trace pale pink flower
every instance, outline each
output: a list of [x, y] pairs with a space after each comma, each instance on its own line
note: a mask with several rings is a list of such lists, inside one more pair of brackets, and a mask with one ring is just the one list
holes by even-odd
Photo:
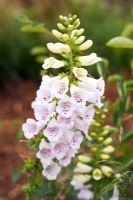
[[60, 126], [60, 127], [68, 129], [71, 129], [73, 127], [74, 123], [74, 117], [71, 116], [71, 117], [66, 118], [59, 115], [58, 114], [57, 120]]
[[45, 167], [46, 166], [43, 166], [44, 168], [42, 172], [43, 176], [44, 176], [49, 180], [55, 180], [60, 172], [61, 170], [61, 168], [57, 163], [53, 162], [51, 164]]
[[47, 137], [50, 142], [56, 142], [62, 137], [63, 133], [63, 131], [56, 120], [55, 119], [54, 117], [48, 124], [47, 127], [43, 132], [43, 134]]
[[88, 131], [91, 121], [90, 122], [86, 122], [81, 118], [77, 116], [75, 119], [75, 122], [74, 127], [81, 131], [87, 136], [88, 135]]
[[77, 181], [73, 180], [72, 179], [71, 184], [74, 188], [75, 190], [88, 189], [88, 185], [84, 185], [83, 183], [75, 182]]
[[67, 96], [65, 96], [61, 99], [59, 100], [58, 105], [56, 108], [57, 113], [59, 113], [62, 117], [66, 117], [66, 118], [70, 117], [73, 113], [73, 112], [75, 109], [76, 108], [74, 102], [70, 97], [66, 95]]
[[37, 122], [33, 119], [28, 119], [25, 121], [27, 122], [22, 125], [22, 130], [24, 131], [24, 135], [27, 139], [31, 139], [32, 138], [39, 133], [39, 132], [43, 127], [41, 123]]
[[49, 89], [46, 85], [46, 87], [44, 87], [38, 90], [37, 92], [37, 96], [36, 101], [40, 100], [43, 101], [45, 102], [43, 103], [52, 101], [53, 97], [53, 95], [50, 89], [50, 87]]
[[81, 189], [79, 193], [78, 194], [78, 198], [82, 200], [89, 200], [93, 199], [93, 195], [94, 196], [93, 192], [88, 189]]
[[94, 114], [94, 110], [95, 112], [94, 106], [91, 104], [88, 106], [79, 107], [77, 110], [77, 114], [81, 117], [83, 121], [86, 121], [84, 122], [91, 124], [89, 123], [93, 120]]
[[71, 162], [72, 157], [74, 157], [75, 153], [71, 148], [61, 160], [59, 160], [60, 165], [65, 167], [69, 165]]
[[85, 105], [85, 104], [88, 99], [88, 95], [86, 91], [87, 90], [85, 90], [82, 88], [80, 88], [75, 85], [71, 85], [70, 89], [71, 95], [75, 102], [80, 105]]
[[67, 93], [68, 89], [69, 80], [68, 77], [65, 77], [61, 79], [54, 82], [52, 88], [51, 89], [54, 96], [59, 99], [61, 98]]
[[47, 75], [44, 75], [42, 78], [42, 83], [41, 81], [40, 89], [44, 89], [46, 87], [51, 88], [55, 81], [60, 80], [60, 77], [59, 76], [51, 77]]
[[69, 148], [68, 144], [64, 141], [59, 141], [61, 142], [56, 143], [53, 149], [54, 154], [55, 158], [58, 158], [56, 159], [60, 160], [64, 158], [66, 154], [69, 149]]
[[54, 153], [53, 155], [52, 149], [50, 143], [45, 142], [45, 141], [46, 140], [42, 139], [39, 145], [39, 150], [36, 155], [38, 159], [39, 158], [43, 164], [48, 165], [51, 163], [53, 158], [54, 158]]
[[76, 150], [78, 150], [80, 147], [81, 142], [82, 144], [83, 137], [80, 131], [75, 132], [71, 130], [67, 130], [64, 132], [64, 136], [65, 136], [67, 141], [69, 144], [71, 148], [71, 149]]

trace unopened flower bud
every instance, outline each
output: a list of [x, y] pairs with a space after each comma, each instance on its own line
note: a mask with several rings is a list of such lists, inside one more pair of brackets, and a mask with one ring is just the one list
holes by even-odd
[[93, 159], [89, 156], [85, 155], [79, 155], [78, 158], [78, 160], [84, 163], [88, 163]]
[[82, 68], [80, 68], [74, 67], [73, 69], [73, 73], [77, 79], [78, 78], [80, 80], [82, 80], [86, 77], [88, 73], [86, 69]]
[[75, 175], [73, 176], [73, 180], [78, 183], [82, 183], [83, 184], [87, 182], [91, 179], [91, 176], [89, 175], [84, 175], [78, 174], [80, 175]]
[[75, 173], [88, 173], [92, 171], [92, 167], [88, 165], [84, 164], [80, 162], [78, 162], [75, 169], [74, 170]]
[[64, 20], [64, 16], [60, 15], [59, 18], [62, 22]]
[[62, 38], [64, 41], [68, 41], [69, 39], [69, 38], [68, 34], [64, 34], [63, 33]]
[[88, 141], [92, 141], [93, 140], [91, 136], [90, 138], [89, 134], [87, 137]]
[[78, 30], [77, 35], [78, 36], [82, 35], [84, 31], [84, 29], [82, 28]]
[[92, 40], [87, 40], [87, 41], [80, 45], [79, 48], [81, 50], [86, 50], [91, 47], [93, 43]]
[[104, 119], [106, 118], [106, 115], [104, 114], [102, 114], [101, 118]]
[[77, 44], [77, 45], [82, 43], [83, 41], [84, 43], [85, 37], [86, 36], [80, 36], [79, 38], [75, 40], [75, 44]]
[[90, 132], [90, 135], [93, 137], [97, 137], [97, 134], [94, 132]]
[[113, 141], [111, 137], [109, 137], [105, 139], [103, 143], [105, 145], [110, 145], [108, 144], [112, 143], [112, 141]]
[[65, 31], [66, 29], [61, 23], [57, 23], [57, 27], [62, 31]]
[[101, 135], [104, 136], [108, 135], [109, 131], [110, 130], [106, 129], [102, 131]]
[[77, 15], [75, 15], [71, 18], [73, 18], [73, 20], [77, 19]]
[[97, 147], [91, 147], [91, 149], [94, 153], [95, 152], [98, 150]]
[[74, 26], [72, 25], [68, 25], [68, 30], [72, 31], [74, 28]]
[[102, 177], [102, 173], [100, 169], [98, 168], [97, 168], [93, 170], [92, 176], [94, 180], [100, 180]]
[[53, 35], [57, 38], [60, 39], [61, 39], [62, 35], [59, 31], [55, 30], [52, 30]]
[[113, 173], [113, 169], [111, 167], [105, 166], [101, 166], [101, 169], [104, 175], [108, 177], [110, 177]]
[[113, 146], [112, 147], [111, 145], [106, 147], [102, 150], [104, 153], [108, 153], [106, 154], [114, 152], [114, 150], [115, 150]]
[[106, 154], [103, 154], [103, 152], [100, 156], [102, 160], [106, 160], [110, 159], [110, 155]]
[[101, 142], [102, 141], [105, 139], [102, 137], [98, 137], [98, 139], [97, 140]]

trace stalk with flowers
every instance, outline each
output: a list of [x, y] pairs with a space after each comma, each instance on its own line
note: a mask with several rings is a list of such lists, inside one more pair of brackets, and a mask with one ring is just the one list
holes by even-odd
[[[46, 73], [43, 75], [41, 84], [36, 94], [36, 98], [32, 103], [35, 119], [27, 119], [22, 127], [25, 137], [28, 141], [28, 145], [35, 151], [32, 157], [26, 159], [23, 170], [28, 172], [29, 178], [27, 184], [24, 185], [27, 200], [32, 199], [32, 195], [36, 189], [42, 186], [45, 181], [45, 186], [50, 184], [51, 193], [54, 193], [54, 198], [50, 193], [49, 199], [59, 199], [62, 194], [67, 194], [68, 190], [66, 191], [61, 189], [58, 197], [58, 191], [55, 183], [61, 184], [62, 182], [66, 183], [66, 177], [69, 181], [69, 185], [71, 185], [78, 191], [77, 195], [79, 199], [86, 200], [93, 199], [91, 200], [101, 199], [99, 192], [100, 188], [99, 185], [103, 180], [107, 180], [106, 184], [113, 180], [115, 177], [118, 182], [120, 175], [115, 173], [113, 169], [113, 157], [112, 155], [114, 151], [112, 133], [116, 130], [109, 126], [104, 124], [104, 120], [107, 110], [103, 103], [103, 97], [105, 84], [103, 78], [96, 79], [90, 76], [85, 68], [103, 60], [94, 53], [87, 55], [82, 55], [85, 51], [91, 47], [93, 43], [90, 39], [85, 41], [84, 29], [80, 27], [80, 20], [75, 16], [69, 15], [68, 17], [62, 16], [58, 16], [61, 22], [57, 24], [58, 30], [53, 30], [52, 34], [60, 41], [56, 43], [48, 43], [47, 46], [48, 50], [54, 55], [45, 59], [42, 66]], [[67, 166], [74, 162], [77, 162], [70, 177], [61, 176], [62, 170], [67, 170]], [[119, 200], [119, 193], [116, 183], [113, 183], [114, 193], [109, 194], [109, 200]], [[62, 67], [64, 71], [56, 76], [51, 76], [51, 68], [57, 70]]]

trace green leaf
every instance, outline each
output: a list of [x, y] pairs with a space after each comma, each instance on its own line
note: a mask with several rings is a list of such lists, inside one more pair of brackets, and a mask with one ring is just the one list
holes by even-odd
[[124, 133], [122, 136], [121, 141], [122, 143], [127, 141], [133, 138], [133, 131], [129, 131], [131, 132]]
[[16, 140], [19, 141], [23, 136], [23, 132], [24, 131], [20, 130], [16, 133]]
[[96, 66], [97, 66], [97, 70], [100, 76], [102, 76], [105, 80], [106, 76], [106, 75], [108, 71], [108, 60], [106, 59], [102, 59], [102, 62], [98, 62]]
[[37, 47], [33, 47], [30, 51], [31, 55], [34, 55], [43, 54], [47, 52], [46, 48], [42, 46], [35, 46]]
[[117, 48], [133, 48], [133, 40], [130, 39], [122, 36], [117, 36], [119, 37], [116, 37], [108, 41], [106, 45], [110, 47]]
[[33, 23], [32, 22], [27, 15], [23, 14], [19, 15], [18, 14], [17, 18], [21, 23], [25, 23], [25, 24], [29, 23]]
[[31, 23], [33, 24], [28, 24], [23, 26], [21, 29], [22, 32], [39, 32], [37, 33], [41, 32], [45, 32], [45, 28], [43, 23]]
[[21, 175], [21, 169], [17, 168], [19, 169], [16, 169], [13, 173], [11, 177], [11, 179], [13, 182], [17, 182], [19, 179]]
[[133, 23], [129, 23], [131, 24], [127, 24], [124, 30], [122, 31], [121, 36], [128, 37], [133, 33]]
[[125, 169], [129, 167], [133, 166], [133, 157], [129, 157], [131, 158], [128, 157], [127, 159], [124, 160], [122, 169]]
[[123, 77], [122, 76], [118, 74], [113, 74], [115, 75], [110, 75], [108, 78], [108, 82], [110, 83], [115, 81], [119, 81], [123, 79]]

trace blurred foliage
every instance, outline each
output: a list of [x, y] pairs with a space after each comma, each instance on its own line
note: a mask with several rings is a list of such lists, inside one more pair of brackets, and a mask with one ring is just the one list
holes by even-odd
[[[36, 1], [32, 0], [22, 1], [13, 0], [11, 4], [8, 0], [0, 0], [0, 23], [2, 28], [0, 34], [0, 81], [4, 81], [8, 79], [18, 80], [20, 77], [29, 78], [38, 78], [41, 67], [36, 61], [42, 62], [44, 58], [44, 54], [35, 56], [35, 59], [33, 59], [32, 55], [29, 55], [30, 50], [33, 55], [35, 53], [30, 49], [37, 46], [43, 48], [49, 40], [50, 34], [46, 34], [45, 26], [43, 22], [44, 21], [50, 31], [54, 23], [55, 25], [55, 20], [59, 14], [64, 13], [76, 13], [81, 19], [82, 24], [87, 28], [85, 34], [87, 38], [94, 40], [94, 46], [91, 50], [97, 52], [99, 56], [104, 57], [109, 59], [112, 72], [118, 71], [124, 67], [128, 68], [131, 55], [131, 50], [126, 51], [123, 49], [119, 51], [116, 49], [115, 51], [105, 47], [105, 43], [111, 38], [115, 36], [120, 34], [124, 27], [127, 21], [129, 21], [128, 27], [123, 33], [124, 37], [132, 27], [130, 23], [131, 19], [131, 1], [119, 1], [115, 2], [103, 0], [63, 0], [65, 1], [57, 0], [45, 0], [47, 1], [40, 0]], [[29, 34], [23, 33], [19, 31], [21, 25], [19, 20], [18, 22], [18, 13], [26, 13], [30, 18], [30, 19], [23, 15], [19, 18], [24, 25], [21, 30], [30, 32]], [[38, 24], [34, 19], [42, 22]], [[88, 69], [93, 73], [93, 68]]]

